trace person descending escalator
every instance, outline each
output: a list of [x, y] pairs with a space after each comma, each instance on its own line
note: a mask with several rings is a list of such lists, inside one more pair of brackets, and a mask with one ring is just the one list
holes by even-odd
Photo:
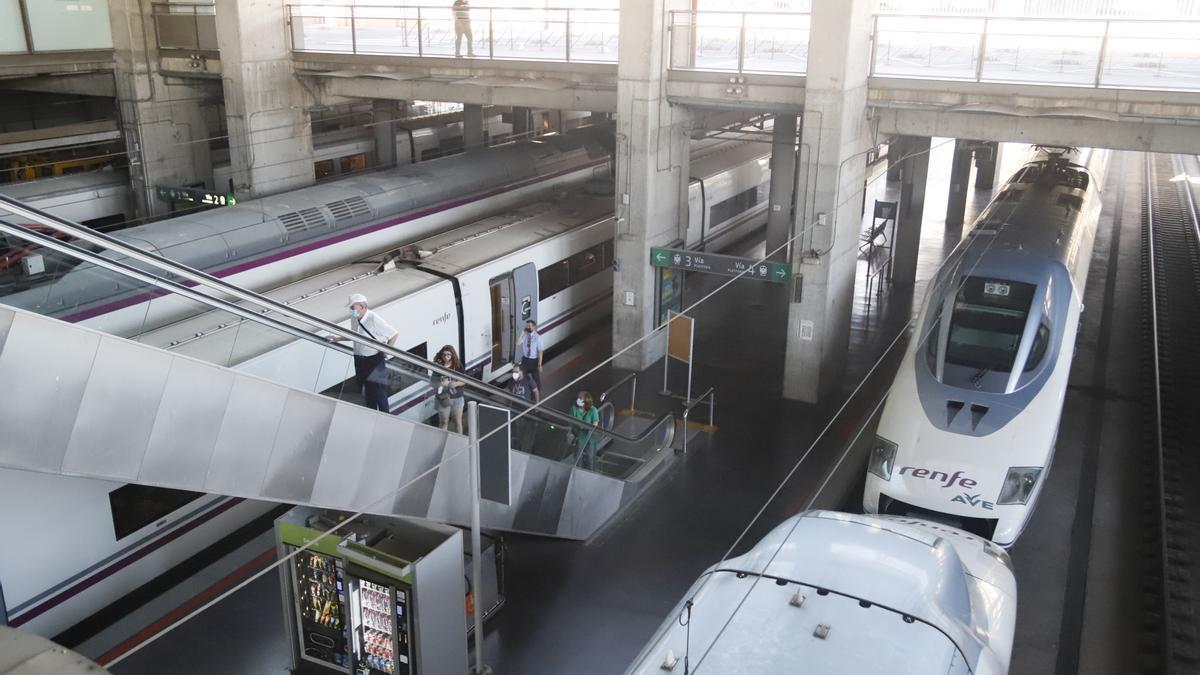
[[600, 418], [599, 412], [590, 393], [586, 391], [580, 391], [569, 413], [583, 424], [579, 427], [568, 431], [568, 443], [573, 447], [576, 465], [588, 470], [594, 470], [596, 447], [597, 447]]

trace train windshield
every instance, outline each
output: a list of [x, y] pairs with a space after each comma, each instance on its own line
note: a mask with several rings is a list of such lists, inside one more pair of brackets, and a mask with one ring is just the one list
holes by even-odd
[[946, 349], [945, 363], [980, 370], [1006, 373], [1011, 371], [1020, 345], [1036, 288], [1033, 284], [980, 277], [967, 277], [955, 298]]

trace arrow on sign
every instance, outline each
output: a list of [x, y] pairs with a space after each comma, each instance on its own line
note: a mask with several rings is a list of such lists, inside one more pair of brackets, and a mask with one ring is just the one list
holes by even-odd
[[664, 252], [660, 251], [656, 253], [655, 257], [658, 262], [665, 262], [668, 256]]
[[775, 270], [775, 274], [778, 278], [782, 279], [786, 277], [787, 273], [785, 269], [781, 267], [777, 267]]

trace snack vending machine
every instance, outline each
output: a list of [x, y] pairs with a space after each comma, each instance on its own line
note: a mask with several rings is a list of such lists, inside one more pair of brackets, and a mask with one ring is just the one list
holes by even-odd
[[[410, 608], [411, 588], [406, 584], [375, 577], [375, 581], [353, 575], [349, 578], [352, 652], [352, 670], [357, 675], [412, 675], [415, 669], [413, 660], [411, 615]], [[359, 575], [368, 576], [366, 571], [358, 571]]]
[[343, 563], [340, 559], [312, 551], [302, 551], [294, 557], [295, 586], [299, 592], [298, 605], [298, 620], [303, 646], [303, 656], [308, 659], [336, 666], [341, 670], [349, 670], [347, 651], [349, 632], [344, 620], [346, 600], [344, 580]]

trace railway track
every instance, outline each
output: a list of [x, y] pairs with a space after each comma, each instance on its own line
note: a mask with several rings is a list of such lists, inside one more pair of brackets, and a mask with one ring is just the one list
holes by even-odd
[[1187, 159], [1176, 156], [1147, 154], [1142, 227], [1142, 298], [1146, 395], [1143, 400], [1146, 423], [1146, 477], [1144, 561], [1144, 672], [1169, 675], [1200, 672], [1200, 473], [1200, 242], [1200, 227], [1195, 200], [1184, 169]]

